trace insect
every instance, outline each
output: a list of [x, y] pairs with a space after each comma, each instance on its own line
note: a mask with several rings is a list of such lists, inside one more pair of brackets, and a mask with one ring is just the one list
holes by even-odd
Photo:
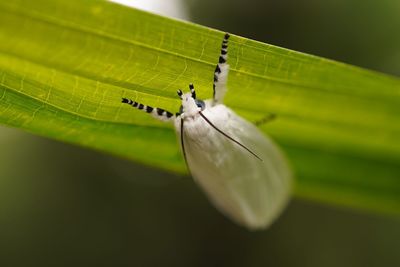
[[278, 147], [254, 125], [237, 115], [222, 103], [227, 89], [227, 82], [229, 67], [227, 63], [229, 34], [226, 33], [223, 40], [219, 60], [214, 73], [213, 98], [205, 101], [198, 99], [193, 84], [189, 85], [190, 93], [184, 93], [179, 89], [177, 93], [182, 102], [179, 112], [175, 114], [160, 108], [154, 108], [123, 97], [122, 102], [151, 114], [157, 119], [173, 122], [186, 164], [195, 181], [205, 192], [211, 202], [215, 205], [218, 210], [238, 224], [253, 230], [267, 228], [281, 212], [289, 199], [291, 184], [291, 172], [284, 156]]

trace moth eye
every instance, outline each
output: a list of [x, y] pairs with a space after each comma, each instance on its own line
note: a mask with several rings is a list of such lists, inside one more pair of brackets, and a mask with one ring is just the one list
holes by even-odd
[[204, 110], [205, 109], [205, 105], [204, 101], [200, 100], [195, 100], [197, 107], [201, 108], [201, 110]]

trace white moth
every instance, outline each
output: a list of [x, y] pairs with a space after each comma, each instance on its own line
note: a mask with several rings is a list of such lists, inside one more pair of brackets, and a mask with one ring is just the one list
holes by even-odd
[[174, 122], [176, 131], [187, 166], [194, 179], [205, 192], [212, 203], [224, 214], [237, 223], [253, 230], [268, 227], [281, 212], [288, 201], [291, 187], [291, 173], [285, 158], [277, 146], [254, 125], [240, 117], [222, 103], [226, 90], [226, 86], [229, 69], [227, 62], [227, 53], [229, 34], [225, 34], [218, 63], [214, 75], [214, 90], [213, 99], [204, 101], [197, 99], [193, 84], [189, 84], [190, 92], [184, 94], [178, 89], [178, 94], [182, 101], [182, 105], [179, 112], [174, 115], [160, 108], [153, 108], [123, 97], [122, 102], [152, 114], [157, 119]]

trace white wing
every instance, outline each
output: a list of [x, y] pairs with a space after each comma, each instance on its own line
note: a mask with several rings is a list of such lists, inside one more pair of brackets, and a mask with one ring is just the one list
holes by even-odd
[[[202, 112], [215, 126], [234, 139], [238, 141], [260, 157], [262, 161], [258, 159], [252, 154], [217, 131], [200, 116], [184, 122], [184, 142], [188, 167], [196, 182], [200, 185], [217, 208], [228, 217], [238, 223], [250, 229], [264, 228], [271, 224], [283, 209], [288, 201], [291, 187], [291, 172], [285, 159], [278, 147], [252, 124], [241, 118], [223, 104], [207, 108]], [[180, 121], [177, 120], [176, 125], [177, 133], [180, 138]]]

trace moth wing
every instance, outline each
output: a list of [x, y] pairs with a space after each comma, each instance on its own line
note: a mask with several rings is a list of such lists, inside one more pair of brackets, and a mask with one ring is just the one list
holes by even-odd
[[245, 120], [223, 105], [216, 105], [203, 111], [204, 115], [219, 129], [248, 148], [263, 160], [260, 160], [246, 150], [217, 131], [202, 118], [197, 118], [191, 122], [185, 122], [183, 135], [188, 166], [194, 179], [206, 193], [211, 202], [224, 214], [239, 224], [251, 229], [265, 228], [270, 225], [281, 212], [288, 201], [291, 188], [291, 173], [285, 157], [277, 146], [255, 126]]

